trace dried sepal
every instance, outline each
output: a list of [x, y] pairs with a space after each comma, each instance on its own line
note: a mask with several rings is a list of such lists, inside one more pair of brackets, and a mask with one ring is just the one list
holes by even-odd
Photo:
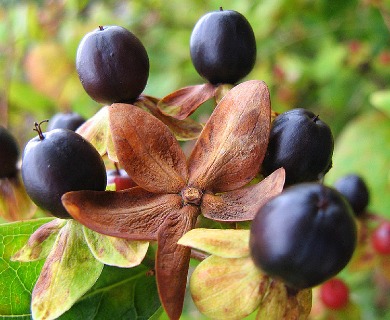
[[209, 83], [204, 84], [185, 87], [178, 90], [166, 96], [159, 101], [158, 106], [162, 113], [180, 120], [182, 120], [186, 118], [194, 112], [200, 105], [214, 97], [216, 88], [215, 86]]
[[197, 228], [188, 232], [179, 240], [178, 244], [186, 246], [206, 252], [224, 258], [240, 258], [249, 256], [249, 230], [221, 229], [213, 229]]
[[75, 132], [82, 136], [94, 146], [101, 156], [105, 155], [107, 153], [107, 149], [109, 142], [110, 137], [109, 130], [109, 124], [108, 107], [104, 105], [99, 111], [80, 126]]
[[312, 289], [305, 289], [298, 291], [287, 288], [283, 282], [276, 280], [272, 280], [269, 286], [264, 298], [261, 303], [256, 319], [259, 320], [278, 319], [285, 320], [302, 320], [307, 319], [311, 311], [312, 299]]
[[141, 263], [145, 256], [149, 246], [149, 242], [145, 241], [135, 241], [113, 237], [97, 233], [85, 227], [83, 229], [86, 242], [95, 258], [106, 265], [128, 268], [136, 266]]
[[161, 227], [158, 237], [158, 248], [156, 258], [156, 270], [157, 284], [161, 302], [170, 319], [173, 320], [179, 319], [181, 314], [184, 300], [191, 249], [184, 246], [180, 246], [177, 242], [186, 232], [194, 228], [198, 214], [199, 216], [199, 208], [191, 205], [187, 205], [178, 210], [172, 211], [172, 214], [167, 217]]
[[0, 179], [0, 217], [8, 221], [17, 221], [30, 219], [34, 215], [36, 211], [36, 207], [27, 194], [23, 184], [20, 179], [19, 174], [14, 177], [8, 178], [4, 178]]
[[258, 307], [268, 287], [269, 278], [255, 267], [252, 261], [249, 257], [232, 259], [227, 259], [216, 256], [210, 256], [199, 264], [191, 276], [190, 283], [191, 294], [194, 302], [200, 312], [213, 319], [241, 319], [250, 314]]
[[85, 242], [81, 225], [72, 220], [68, 220], [66, 225], [61, 229], [52, 250], [46, 260], [32, 293], [31, 310], [33, 319], [56, 319], [73, 305], [85, 292], [89, 290], [99, 277], [104, 265], [94, 258]]
[[160, 120], [166, 125], [167, 125], [172, 132], [175, 136], [177, 140], [182, 141], [192, 140], [198, 138], [203, 127], [200, 123], [197, 122], [190, 118], [179, 120], [170, 116], [163, 114], [157, 107], [158, 99], [153, 97], [145, 96], [141, 96], [135, 103], [135, 105], [149, 112], [154, 116]]
[[224, 96], [234, 87], [234, 85], [228, 84], [221, 84], [217, 86], [215, 93], [215, 99], [217, 104], [221, 101]]
[[187, 175], [187, 171], [186, 158], [179, 144], [168, 127], [155, 117], [141, 109], [132, 105], [124, 104], [114, 104], [109, 108], [110, 122], [110, 126], [112, 133], [117, 156], [120, 164], [138, 185], [151, 192], [160, 193], [177, 193], [184, 187]]
[[17, 253], [12, 256], [11, 260], [14, 261], [27, 262], [34, 261], [46, 258], [49, 254], [53, 246], [57, 236], [62, 227], [64, 227], [66, 223], [66, 220], [60, 219], [57, 218], [40, 226], [30, 237], [28, 241]]
[[75, 219], [90, 229], [105, 235], [133, 240], [157, 240], [157, 236], [160, 227], [171, 212], [181, 207], [182, 201], [181, 197], [175, 194], [157, 194], [151, 193], [139, 187], [135, 187], [122, 192], [98, 191], [83, 191], [69, 192], [62, 196], [62, 201], [65, 207], [70, 214]]
[[267, 148], [270, 128], [270, 100], [268, 88], [263, 81], [252, 80], [241, 83], [229, 91], [217, 106], [205, 126], [189, 158], [189, 185], [213, 192], [223, 192], [233, 190], [243, 186], [253, 179], [259, 170]]
[[215, 221], [228, 222], [249, 221], [253, 219], [259, 210], [268, 200], [282, 192], [285, 179], [285, 170], [280, 168], [260, 182], [256, 184], [236, 190], [216, 195], [208, 193], [203, 196], [202, 207], [202, 214], [206, 217]]

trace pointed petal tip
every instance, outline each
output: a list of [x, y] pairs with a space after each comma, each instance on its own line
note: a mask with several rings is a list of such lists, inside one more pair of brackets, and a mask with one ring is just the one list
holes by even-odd
[[80, 216], [80, 210], [78, 206], [76, 205], [76, 201], [74, 201], [75, 195], [75, 193], [73, 192], [69, 192], [67, 193], [66, 193], [61, 197], [62, 203], [65, 208], [69, 214], [71, 216], [75, 219], [76, 219], [77, 221]]

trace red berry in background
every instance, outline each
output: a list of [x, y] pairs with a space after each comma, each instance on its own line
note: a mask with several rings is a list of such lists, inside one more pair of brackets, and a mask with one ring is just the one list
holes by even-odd
[[327, 308], [335, 310], [341, 309], [347, 305], [349, 301], [349, 289], [346, 283], [342, 280], [338, 278], [334, 278], [330, 280], [321, 285], [320, 290], [320, 298], [322, 302]]
[[385, 254], [390, 254], [390, 222], [386, 221], [380, 224], [374, 231], [372, 235], [372, 244], [374, 248], [377, 253], [387, 255]]
[[107, 184], [115, 184], [116, 191], [118, 191], [130, 188], [137, 186], [137, 185], [126, 172], [125, 170], [121, 169], [122, 170], [116, 169], [111, 170], [107, 171]]

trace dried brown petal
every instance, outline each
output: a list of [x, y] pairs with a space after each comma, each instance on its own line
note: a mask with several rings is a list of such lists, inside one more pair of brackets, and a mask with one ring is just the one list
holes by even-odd
[[214, 192], [223, 192], [233, 190], [243, 186], [254, 178], [259, 170], [267, 148], [270, 128], [270, 100], [268, 88], [263, 81], [252, 80], [239, 84], [228, 92], [218, 105], [209, 119], [199, 138], [189, 159], [189, 185]]
[[157, 107], [158, 99], [152, 97], [146, 96], [141, 96], [134, 105], [136, 105], [144, 109], [145, 109], [168, 126], [175, 136], [177, 140], [183, 141], [196, 139], [199, 135], [204, 126], [190, 118], [179, 120], [169, 116], [163, 114]]
[[173, 320], [179, 319], [182, 311], [191, 251], [189, 247], [182, 246], [177, 243], [180, 238], [188, 231], [194, 228], [199, 211], [199, 207], [188, 205], [172, 213], [164, 222], [159, 230], [158, 243], [158, 247], [156, 259], [156, 272], [158, 288], [161, 302], [170, 319]]
[[187, 171], [186, 158], [179, 144], [167, 126], [155, 117], [143, 110], [132, 105], [124, 104], [113, 104], [109, 109], [110, 123], [113, 139], [119, 162], [121, 165], [132, 178], [136, 184], [151, 192], [158, 193], [177, 193], [184, 187], [187, 176]]
[[218, 195], [208, 194], [210, 193], [204, 194], [201, 208], [203, 216], [217, 221], [232, 222], [252, 220], [260, 208], [270, 199], [280, 193], [283, 189], [285, 178], [285, 170], [281, 167], [259, 183], [241, 189], [228, 192]]
[[137, 187], [121, 192], [99, 191], [78, 191], [66, 193], [62, 198], [63, 203], [68, 212], [77, 220], [90, 229], [106, 235], [133, 240], [157, 240], [157, 235], [162, 224], [171, 212], [181, 207], [181, 196], [174, 194], [153, 194], [139, 187]]
[[158, 104], [158, 108], [165, 114], [180, 120], [187, 118], [190, 115], [202, 104], [213, 97], [215, 93], [215, 86], [209, 83], [205, 84], [185, 87], [178, 90], [162, 98]]

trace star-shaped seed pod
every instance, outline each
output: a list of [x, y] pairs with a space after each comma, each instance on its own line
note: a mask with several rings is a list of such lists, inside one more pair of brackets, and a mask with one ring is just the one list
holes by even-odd
[[157, 241], [157, 249], [155, 267], [159, 293], [162, 304], [170, 319], [179, 319], [182, 310], [191, 250], [189, 247], [178, 245], [178, 240], [187, 232], [195, 227], [199, 215], [218, 221], [232, 222], [252, 220], [259, 208], [270, 198], [281, 192], [284, 184], [285, 175], [283, 169], [279, 169], [257, 184], [248, 184], [258, 173], [266, 151], [270, 129], [270, 116], [271, 112], [269, 92], [265, 82], [254, 80], [242, 83], [230, 90], [217, 106], [202, 131], [187, 161], [179, 144], [167, 126], [150, 114], [130, 104], [114, 104], [109, 107], [110, 126], [117, 156], [120, 164], [133, 179], [137, 183], [138, 187], [116, 192], [77, 191], [65, 194], [62, 199], [64, 206], [74, 218], [89, 228], [103, 234], [133, 240]]

